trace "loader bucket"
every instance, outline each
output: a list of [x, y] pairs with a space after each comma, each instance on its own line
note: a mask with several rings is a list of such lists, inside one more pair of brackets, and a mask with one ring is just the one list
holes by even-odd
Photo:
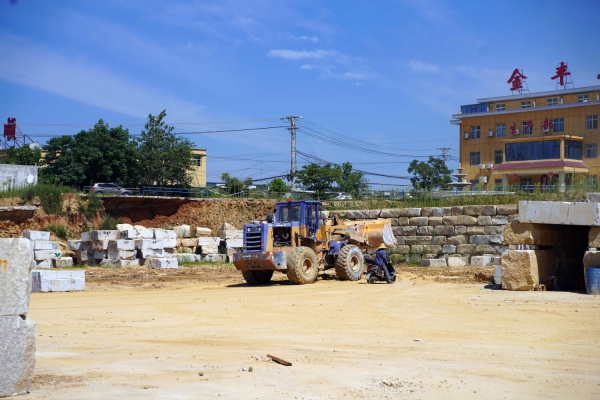
[[396, 246], [397, 242], [392, 229], [390, 220], [383, 220], [357, 221], [347, 221], [344, 223], [350, 232], [352, 232], [351, 239], [355, 241], [360, 245], [365, 245], [371, 247], [377, 247], [384, 243], [388, 247], [392, 247]]

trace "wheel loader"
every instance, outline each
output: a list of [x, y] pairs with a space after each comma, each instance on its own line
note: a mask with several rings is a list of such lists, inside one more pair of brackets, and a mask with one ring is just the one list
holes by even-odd
[[396, 240], [393, 234], [390, 221], [385, 219], [366, 221], [342, 221], [336, 216], [325, 220], [321, 218], [322, 205], [320, 201], [288, 201], [276, 204], [275, 214], [267, 217], [267, 221], [254, 222], [243, 227], [243, 248], [233, 255], [233, 262], [236, 268], [242, 272], [244, 278], [248, 284], [264, 284], [270, 281], [275, 271], [286, 273], [289, 280], [295, 284], [305, 284], [314, 283], [319, 271], [334, 268], [339, 280], [361, 280], [364, 264], [362, 250], [377, 247], [383, 244], [390, 247], [395, 246]]

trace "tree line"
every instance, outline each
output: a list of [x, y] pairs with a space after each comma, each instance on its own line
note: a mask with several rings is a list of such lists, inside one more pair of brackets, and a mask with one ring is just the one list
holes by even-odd
[[165, 123], [166, 112], [164, 109], [158, 116], [150, 114], [140, 137], [132, 137], [127, 129], [120, 126], [111, 128], [101, 119], [89, 130], [83, 130], [73, 136], [63, 136], [51, 138], [43, 148], [46, 152], [43, 158], [41, 149], [25, 145], [19, 148], [11, 147], [7, 155], [7, 163], [23, 165], [43, 165], [38, 180], [42, 183], [53, 183], [76, 187], [88, 186], [98, 182], [109, 182], [125, 187], [138, 187], [152, 185], [164, 186], [173, 185], [188, 187], [193, 179], [189, 173], [194, 164], [192, 151], [193, 143], [185, 138], [178, 137], [172, 133], [174, 128]]

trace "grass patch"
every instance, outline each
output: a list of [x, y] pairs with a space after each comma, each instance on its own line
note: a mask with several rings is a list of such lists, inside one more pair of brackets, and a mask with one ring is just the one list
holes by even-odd
[[116, 230], [117, 228], [117, 224], [122, 224], [123, 222], [122, 218], [120, 217], [115, 218], [109, 215], [106, 215], [100, 223], [98, 227], [98, 230]]
[[99, 196], [94, 193], [90, 191], [88, 197], [87, 204], [81, 203], [79, 206], [79, 211], [89, 220], [93, 219], [96, 214], [102, 205], [102, 201]]
[[58, 237], [63, 240], [67, 240], [72, 237], [72, 234], [68, 227], [64, 225], [60, 224], [52, 224], [45, 226], [45, 230], [52, 232]]
[[0, 197], [19, 197], [24, 201], [30, 201], [36, 196], [40, 198], [41, 204], [44, 210], [48, 214], [53, 214], [58, 215], [62, 214], [63, 199], [62, 195], [66, 193], [76, 193], [78, 192], [74, 189], [60, 185], [40, 184], [33, 186], [18, 188], [0, 192]]

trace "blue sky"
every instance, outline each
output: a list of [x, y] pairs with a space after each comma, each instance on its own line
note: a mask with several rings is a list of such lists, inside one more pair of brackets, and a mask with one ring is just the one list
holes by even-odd
[[[43, 144], [50, 135], [74, 134], [102, 119], [112, 126], [123, 125], [133, 134], [139, 134], [148, 115], [167, 109], [168, 121], [179, 132], [199, 132], [281, 126], [280, 116], [303, 115], [297, 149], [306, 154], [337, 163], [349, 161], [360, 170], [404, 177], [410, 160], [439, 154], [438, 147], [458, 147], [458, 129], [448, 123], [460, 105], [474, 103], [477, 98], [510, 95], [508, 79], [515, 68], [523, 69], [531, 92], [555, 90], [555, 82], [550, 80], [559, 61], [567, 61], [576, 87], [597, 85], [600, 72], [600, 2], [596, 1], [328, 1], [16, 1], [0, 0], [0, 118], [15, 117], [21, 130]], [[286, 173], [290, 167], [290, 137], [284, 128], [251, 131], [187, 134], [188, 139], [208, 151], [208, 181], [219, 181], [223, 172], [256, 179]], [[373, 154], [334, 145], [314, 137], [326, 134], [345, 144], [355, 144], [392, 155]], [[370, 182], [405, 185], [409, 181], [368, 175]], [[307, 158], [298, 157], [299, 167]]]

